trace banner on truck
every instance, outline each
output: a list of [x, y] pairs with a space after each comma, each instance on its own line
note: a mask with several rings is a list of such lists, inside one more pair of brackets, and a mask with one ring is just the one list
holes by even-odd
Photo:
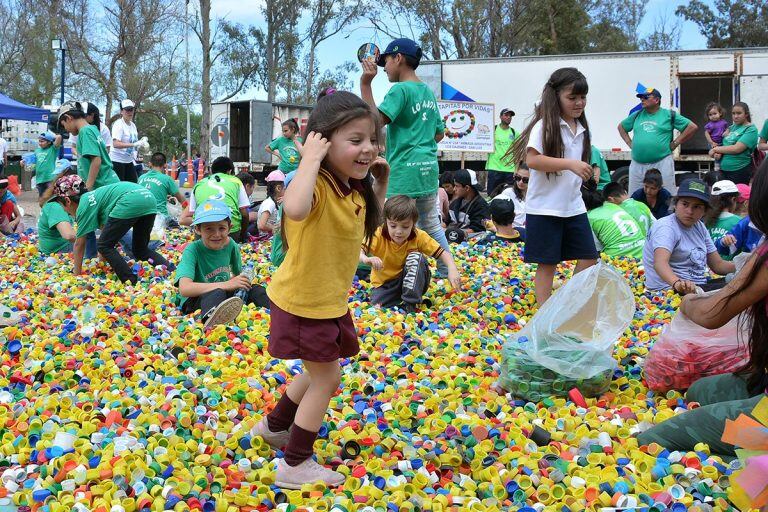
[[438, 146], [440, 151], [477, 152], [492, 153], [494, 148], [495, 105], [491, 104], [468, 102], [438, 100], [438, 108], [445, 125], [445, 136]]

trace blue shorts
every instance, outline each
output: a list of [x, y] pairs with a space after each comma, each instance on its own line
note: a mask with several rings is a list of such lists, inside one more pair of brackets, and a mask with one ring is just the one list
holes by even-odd
[[526, 237], [524, 255], [525, 263], [557, 264], [563, 261], [598, 259], [598, 254], [586, 213], [570, 217], [561, 217], [532, 214], [526, 214]]

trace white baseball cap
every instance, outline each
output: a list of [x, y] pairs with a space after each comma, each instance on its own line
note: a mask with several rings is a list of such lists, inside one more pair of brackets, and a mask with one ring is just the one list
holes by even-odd
[[120, 109], [132, 108], [136, 108], [134, 102], [129, 99], [125, 99], [120, 102]]
[[715, 183], [712, 187], [711, 194], [715, 196], [726, 194], [738, 194], [739, 190], [735, 183], [729, 180], [722, 180]]

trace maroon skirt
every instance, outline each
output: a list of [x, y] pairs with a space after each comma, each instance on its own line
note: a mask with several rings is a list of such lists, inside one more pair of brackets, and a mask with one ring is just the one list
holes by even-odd
[[297, 316], [283, 310], [270, 300], [270, 333], [268, 349], [271, 356], [281, 359], [299, 359], [315, 362], [330, 362], [356, 355], [359, 351], [359, 342], [356, 330], [351, 315], [349, 311], [341, 317], [329, 319], [314, 319]]

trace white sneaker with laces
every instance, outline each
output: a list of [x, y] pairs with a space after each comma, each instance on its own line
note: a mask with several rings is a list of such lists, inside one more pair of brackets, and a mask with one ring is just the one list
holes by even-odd
[[305, 484], [312, 484], [318, 482], [324, 483], [327, 487], [335, 487], [344, 483], [346, 477], [342, 474], [319, 465], [312, 457], [308, 459], [296, 466], [290, 466], [282, 459], [278, 460], [275, 485], [284, 488], [298, 490]]

